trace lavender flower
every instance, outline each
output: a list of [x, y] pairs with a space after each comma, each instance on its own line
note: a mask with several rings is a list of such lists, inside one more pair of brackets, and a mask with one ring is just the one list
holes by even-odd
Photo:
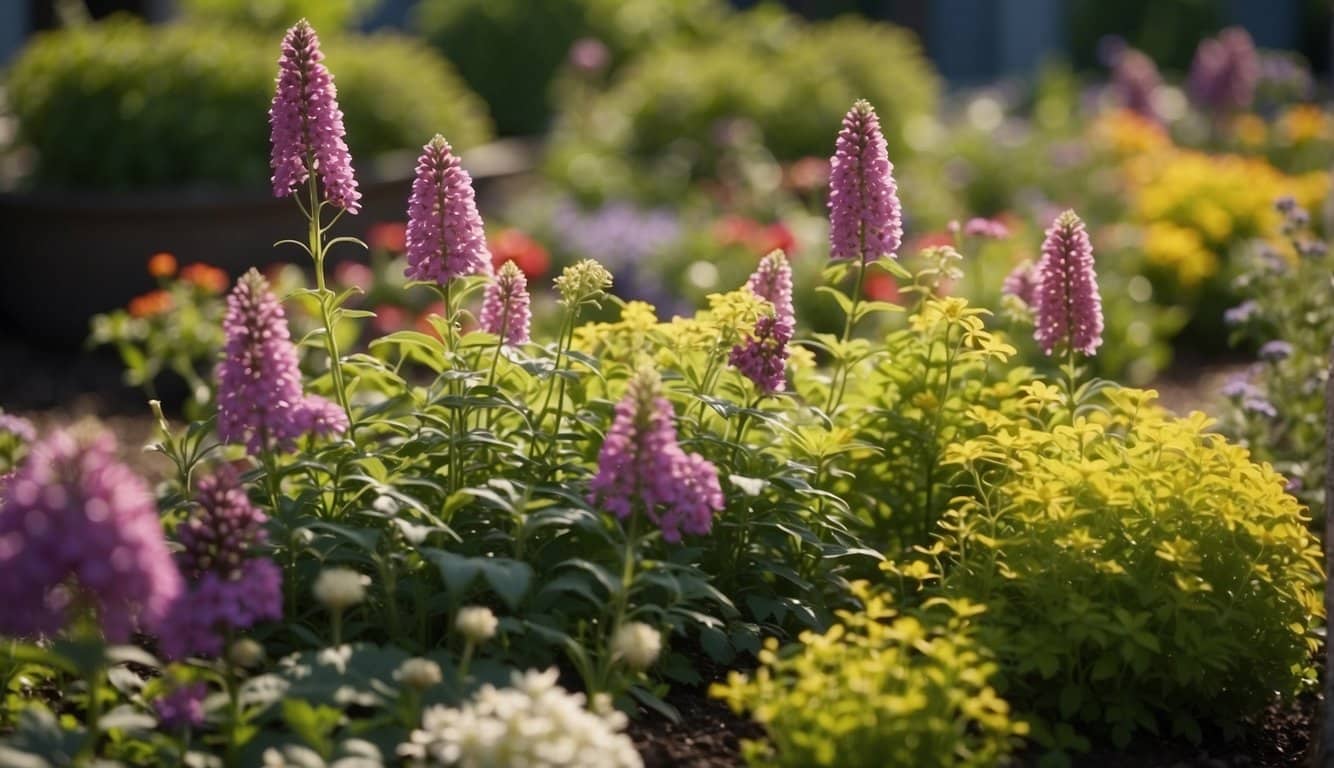
[[205, 714], [203, 704], [207, 694], [207, 684], [202, 681], [182, 686], [155, 701], [153, 707], [162, 725], [172, 729], [197, 728], [205, 723]]
[[408, 208], [406, 276], [410, 279], [435, 282], [444, 285], [454, 278], [473, 274], [490, 275], [492, 258], [487, 243], [481, 218], [477, 210], [471, 178], [446, 140], [437, 134], [423, 149], [418, 161]]
[[1291, 344], [1282, 340], [1272, 340], [1262, 345], [1258, 350], [1258, 354], [1261, 360], [1272, 362], [1277, 362], [1290, 358], [1293, 352], [1293, 348]]
[[531, 320], [530, 299], [525, 275], [512, 260], [502, 265], [495, 279], [487, 286], [479, 319], [480, 326], [487, 332], [501, 337], [501, 344], [520, 345], [529, 341]]
[[672, 405], [661, 393], [661, 380], [652, 368], [642, 368], [631, 380], [626, 394], [615, 408], [615, 418], [599, 452], [597, 473], [590, 485], [590, 503], [600, 504], [621, 520], [628, 518], [638, 509], [661, 528], [665, 542], [679, 542], [682, 533], [705, 534], [710, 530], [713, 512], [721, 510], [724, 503], [715, 466], [697, 454], [686, 454], [677, 443]]
[[792, 275], [791, 268], [782, 250], [774, 250], [761, 259], [757, 268], [747, 281], [746, 287], [755, 295], [770, 302], [773, 306], [778, 323], [786, 328], [789, 340], [795, 329], [795, 313], [792, 296]]
[[330, 435], [343, 433], [348, 427], [346, 414], [324, 398], [302, 393], [297, 351], [290, 338], [284, 311], [263, 277], [254, 268], [240, 278], [227, 300], [228, 308], [223, 323], [226, 340], [222, 360], [217, 369], [219, 410], [218, 431], [223, 442], [243, 442], [252, 455], [271, 448], [289, 449], [295, 438], [303, 434]]
[[0, 412], [0, 435], [8, 435], [21, 444], [33, 443], [36, 439], [36, 431], [31, 421], [22, 417], [10, 413]]
[[1004, 239], [1009, 237], [1009, 228], [1002, 222], [997, 220], [978, 217], [970, 218], [964, 225], [962, 230], [966, 236], [988, 239]]
[[1255, 318], [1260, 314], [1261, 309], [1258, 303], [1253, 300], [1246, 300], [1240, 304], [1224, 311], [1224, 323], [1231, 327], [1235, 327], [1243, 325], [1249, 322]]
[[874, 108], [864, 100], [858, 100], [846, 115], [836, 142], [836, 151], [831, 160], [829, 201], [831, 257], [834, 261], [852, 260], [869, 261], [885, 256], [896, 256], [902, 237], [901, 211], [892, 165], [888, 159], [886, 143]]
[[785, 370], [789, 353], [787, 345], [791, 338], [791, 327], [785, 324], [775, 316], [764, 316], [757, 321], [754, 332], [745, 342], [732, 348], [728, 362], [751, 380], [762, 394], [768, 395], [785, 390]]
[[639, 209], [626, 202], [612, 202], [587, 213], [568, 200], [556, 205], [551, 218], [552, 233], [561, 250], [575, 257], [594, 259], [622, 277], [618, 277], [618, 295], [624, 298], [648, 301], [666, 316], [688, 313], [692, 308], [680, 296], [666, 289], [653, 257], [680, 240], [682, 229], [676, 214], [668, 209]]
[[195, 583], [171, 608], [170, 631], [161, 638], [163, 650], [173, 658], [194, 654], [217, 655], [221, 653], [224, 634], [250, 628], [264, 619], [280, 619], [282, 615], [281, 570], [269, 559], [252, 557], [254, 548], [264, 543], [266, 516], [252, 504], [232, 472], [225, 469], [216, 476], [200, 480], [196, 512], [178, 528], [177, 536], [184, 549], [179, 557], [182, 570]]
[[1118, 103], [1125, 108], [1143, 116], [1153, 119], [1157, 116], [1153, 104], [1153, 95], [1162, 82], [1157, 66], [1151, 58], [1139, 50], [1127, 48], [1116, 57], [1113, 69], [1110, 87]]
[[1036, 304], [1038, 296], [1038, 276], [1035, 266], [1031, 260], [1024, 260], [1013, 269], [1003, 281], [1002, 294], [1016, 297], [1027, 306], [1032, 307]]
[[1253, 101], [1259, 76], [1259, 61], [1257, 51], [1249, 34], [1242, 27], [1231, 27], [1221, 31], [1217, 37], [1201, 41], [1195, 53], [1188, 80], [1188, 90], [1192, 98], [1200, 105], [1216, 113], [1247, 109]]
[[1091, 245], [1083, 222], [1073, 211], [1067, 210], [1058, 216], [1048, 230], [1043, 245], [1043, 256], [1037, 267], [1038, 279], [1035, 338], [1046, 354], [1051, 356], [1058, 346], [1088, 355], [1095, 354], [1102, 341], [1103, 319]]
[[29, 455], [8, 484], [0, 507], [0, 616], [0, 635], [25, 636], [56, 633], [65, 625], [67, 609], [85, 602], [96, 607], [104, 635], [112, 642], [126, 642], [135, 627], [148, 631], [158, 628], [183, 586], [163, 536], [155, 503], [146, 483], [115, 457], [116, 442], [109, 433], [91, 428], [57, 431], [32, 445]]
[[327, 202], [354, 214], [359, 210], [360, 197], [345, 139], [343, 116], [337, 102], [337, 93], [332, 77], [322, 62], [324, 58], [316, 32], [304, 18], [287, 31], [282, 43], [276, 91], [270, 111], [272, 180], [275, 197], [286, 197], [306, 182], [313, 171], [318, 171]]

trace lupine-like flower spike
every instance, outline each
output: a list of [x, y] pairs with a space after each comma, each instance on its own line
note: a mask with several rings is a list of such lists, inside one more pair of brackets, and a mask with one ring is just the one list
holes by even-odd
[[1253, 101], [1260, 72], [1259, 58], [1253, 40], [1243, 27], [1231, 27], [1221, 31], [1217, 37], [1202, 40], [1196, 50], [1188, 79], [1188, 91], [1196, 103], [1215, 112], [1224, 112], [1248, 108]]
[[836, 141], [836, 151], [831, 159], [829, 196], [831, 258], [836, 261], [849, 260], [872, 261], [883, 256], [895, 256], [901, 244], [902, 232], [902, 212], [886, 144], [875, 109], [866, 100], [858, 100], [846, 115]]
[[1127, 48], [1117, 56], [1113, 68], [1111, 82], [1111, 89], [1120, 105], [1127, 109], [1150, 119], [1158, 119], [1154, 104], [1154, 95], [1163, 82], [1154, 60], [1141, 51], [1131, 48]]
[[57, 431], [32, 445], [26, 459], [9, 482], [0, 509], [0, 608], [0, 634], [15, 636], [51, 635], [65, 626], [67, 608], [85, 602], [96, 607], [103, 633], [110, 642], [126, 642], [135, 628], [150, 632], [159, 628], [182, 589], [182, 579], [164, 538], [154, 499], [146, 483], [115, 457], [116, 442], [109, 433], [89, 427]]
[[704, 534], [710, 531], [713, 513], [723, 508], [724, 502], [715, 466], [698, 454], [686, 454], [677, 442], [672, 405], [662, 394], [660, 378], [654, 369], [645, 366], [630, 380], [628, 390], [615, 409], [615, 418], [599, 452], [597, 473], [590, 485], [590, 502], [601, 505], [623, 521], [639, 510], [661, 528], [665, 542], [678, 542], [682, 533]]
[[324, 200], [351, 213], [358, 212], [360, 196], [345, 138], [345, 129], [332, 76], [324, 65], [318, 37], [309, 23], [303, 18], [287, 31], [282, 43], [276, 90], [270, 111], [272, 180], [275, 197], [288, 196], [305, 184], [312, 172], [318, 172], [323, 188]]
[[1005, 278], [1002, 285], [1002, 293], [1017, 298], [1029, 307], [1033, 307], [1037, 301], [1038, 293], [1038, 279], [1036, 267], [1031, 260], [1025, 260], [1013, 268]]
[[180, 566], [193, 585], [171, 608], [169, 628], [161, 637], [162, 650], [173, 659], [193, 654], [220, 655], [225, 636], [251, 627], [263, 620], [282, 618], [281, 570], [271, 559], [254, 557], [253, 549], [267, 539], [263, 526], [267, 517], [251, 503], [232, 470], [224, 468], [215, 476], [200, 480], [195, 513], [178, 528], [177, 536], [184, 549], [179, 556]]
[[477, 210], [471, 177], [444, 138], [437, 134], [423, 149], [418, 161], [408, 208], [407, 242], [406, 246], [408, 263], [405, 273], [409, 279], [434, 282], [444, 285], [454, 278], [469, 275], [491, 275], [492, 257], [486, 240], [482, 220]]
[[1043, 255], [1037, 267], [1038, 279], [1035, 339], [1049, 357], [1058, 347], [1092, 356], [1102, 342], [1103, 318], [1091, 244], [1083, 222], [1073, 211], [1067, 210], [1058, 216], [1047, 231], [1042, 250]]
[[217, 370], [219, 414], [218, 433], [224, 442], [244, 443], [252, 455], [270, 448], [288, 449], [296, 437], [309, 433], [324, 435], [340, 434], [348, 428], [346, 415], [335, 405], [316, 395], [303, 395], [296, 347], [292, 342], [283, 309], [264, 278], [254, 268], [240, 278], [227, 300], [228, 307], [223, 324], [226, 339], [223, 356]]
[[782, 250], [774, 250], [762, 258], [756, 270], [750, 277], [746, 286], [753, 294], [768, 301], [773, 305], [778, 323], [786, 327], [789, 339], [795, 329], [795, 313], [792, 296], [792, 275], [790, 266]]
[[480, 327], [487, 332], [501, 337], [501, 344], [520, 345], [529, 341], [531, 319], [530, 300], [526, 277], [513, 260], [509, 260], [501, 267], [492, 283], [487, 286], [479, 318]]
[[792, 333], [791, 328], [783, 323], [775, 316], [764, 316], [757, 321], [753, 334], [744, 342], [732, 348], [728, 362], [751, 380], [762, 394], [768, 395], [785, 390], [785, 371], [789, 353], [788, 346]]

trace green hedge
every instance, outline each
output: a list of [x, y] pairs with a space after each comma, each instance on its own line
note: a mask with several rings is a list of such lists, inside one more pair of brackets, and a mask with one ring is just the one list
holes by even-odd
[[[18, 122], [18, 142], [35, 150], [36, 160], [31, 181], [35, 186], [120, 189], [201, 185], [238, 187], [262, 185], [268, 178], [268, 126], [264, 117], [272, 97], [280, 39], [243, 31], [172, 26], [152, 27], [119, 17], [90, 27], [40, 34], [23, 50], [6, 78], [9, 98]], [[459, 79], [449, 64], [428, 48], [402, 37], [375, 36], [327, 39], [324, 48], [337, 85], [353, 157], [362, 162], [387, 151], [416, 148], [437, 132], [448, 135], [457, 148], [488, 141], [492, 130], [483, 104]]]

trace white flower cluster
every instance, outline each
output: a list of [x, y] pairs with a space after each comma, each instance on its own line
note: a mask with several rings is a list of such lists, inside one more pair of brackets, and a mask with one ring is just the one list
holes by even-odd
[[523, 674], [513, 673], [511, 688], [500, 689], [485, 684], [462, 708], [432, 707], [424, 712], [422, 727], [411, 734], [410, 741], [399, 746], [398, 753], [414, 766], [464, 766], [479, 768], [639, 768], [643, 764], [630, 739], [622, 732], [627, 722], [625, 715], [613, 709], [604, 697], [595, 697], [595, 712], [585, 708], [585, 695], [565, 691], [556, 684], [558, 673], [554, 667], [542, 673], [533, 669]]

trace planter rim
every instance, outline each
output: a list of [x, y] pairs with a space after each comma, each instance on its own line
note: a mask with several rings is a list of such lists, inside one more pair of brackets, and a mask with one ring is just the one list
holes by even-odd
[[[0, 191], [0, 207], [83, 209], [106, 211], [139, 211], [156, 210], [177, 211], [220, 206], [235, 207], [270, 205], [275, 198], [269, 188], [186, 186], [118, 191], [80, 188], [37, 188], [19, 191]], [[488, 180], [521, 174], [533, 170], [540, 150], [540, 139], [505, 139], [474, 147], [462, 153], [464, 165], [474, 179]], [[413, 177], [417, 153], [407, 150], [381, 154], [371, 159], [368, 171], [362, 174], [361, 183], [367, 187], [400, 185]]]

